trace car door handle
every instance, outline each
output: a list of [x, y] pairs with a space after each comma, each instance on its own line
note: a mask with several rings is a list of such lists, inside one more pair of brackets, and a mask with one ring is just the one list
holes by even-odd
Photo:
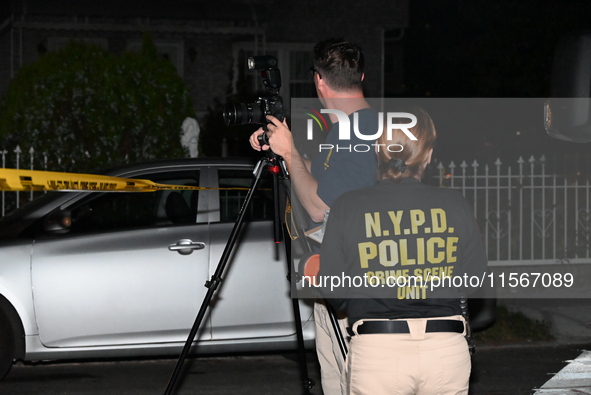
[[194, 242], [189, 239], [181, 239], [176, 243], [168, 246], [169, 251], [176, 251], [182, 255], [187, 255], [191, 254], [195, 250], [205, 249], [205, 243], [201, 242]]

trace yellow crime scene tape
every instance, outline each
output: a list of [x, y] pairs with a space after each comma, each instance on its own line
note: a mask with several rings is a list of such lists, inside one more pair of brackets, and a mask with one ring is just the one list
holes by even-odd
[[215, 188], [192, 186], [161, 184], [147, 180], [98, 175], [44, 171], [0, 168], [0, 191], [89, 191], [112, 192], [152, 192], [160, 190], [207, 190], [211, 189], [222, 190], [249, 190], [250, 188], [233, 187], [229, 188]]

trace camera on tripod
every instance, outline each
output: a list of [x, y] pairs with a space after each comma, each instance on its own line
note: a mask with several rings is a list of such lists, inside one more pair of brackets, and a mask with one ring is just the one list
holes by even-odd
[[[281, 85], [281, 80], [280, 71], [277, 67], [277, 59], [272, 56], [254, 56], [248, 58], [248, 68], [251, 70], [261, 70], [261, 74], [266, 92], [252, 103], [229, 103], [224, 106], [223, 111], [223, 118], [227, 126], [250, 124], [261, 124], [264, 128], [267, 124], [266, 116], [271, 115], [282, 121], [284, 120], [283, 100], [279, 93]], [[268, 145], [268, 138], [265, 132], [259, 138], [260, 143]]]

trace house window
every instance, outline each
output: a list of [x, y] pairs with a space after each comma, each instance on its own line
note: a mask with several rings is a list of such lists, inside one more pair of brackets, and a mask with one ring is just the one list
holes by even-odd
[[255, 51], [253, 43], [239, 43], [234, 46], [233, 56], [234, 62], [234, 70], [233, 87], [234, 93], [245, 94], [251, 93], [254, 101], [256, 95], [264, 91], [263, 81], [260, 71], [248, 70], [247, 63], [248, 57], [263, 54], [273, 56], [278, 59], [278, 67], [281, 73], [282, 84], [279, 94], [283, 97], [285, 112], [290, 112], [290, 99], [298, 98], [316, 97], [316, 90], [309, 69], [313, 64], [312, 44], [299, 44], [269, 43], [265, 45], [267, 51]]
[[[159, 56], [170, 61], [176, 67], [179, 76], [184, 77], [184, 55], [183, 50], [184, 46], [182, 42], [174, 41], [154, 40], [154, 44], [156, 48], [158, 55]], [[142, 40], [129, 40], [127, 46], [127, 51], [141, 52], [142, 44]]]

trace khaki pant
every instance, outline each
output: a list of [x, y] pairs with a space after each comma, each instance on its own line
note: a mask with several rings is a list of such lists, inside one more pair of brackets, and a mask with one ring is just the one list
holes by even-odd
[[[408, 319], [411, 334], [366, 334], [353, 336], [350, 343], [348, 358], [348, 386], [350, 395], [455, 395], [468, 394], [469, 379], [471, 368], [471, 361], [466, 341], [462, 333], [425, 333], [426, 319]], [[461, 316], [438, 317], [439, 318], [464, 320]], [[353, 326], [353, 332], [359, 325], [364, 321], [358, 321]]]
[[[322, 390], [324, 395], [346, 395], [346, 364], [342, 356], [342, 353], [336, 340], [328, 312], [324, 301], [319, 301], [314, 304], [314, 313], [316, 333], [316, 349], [321, 371]], [[346, 328], [347, 324], [347, 318], [338, 318], [339, 325], [346, 342], [347, 336]]]

